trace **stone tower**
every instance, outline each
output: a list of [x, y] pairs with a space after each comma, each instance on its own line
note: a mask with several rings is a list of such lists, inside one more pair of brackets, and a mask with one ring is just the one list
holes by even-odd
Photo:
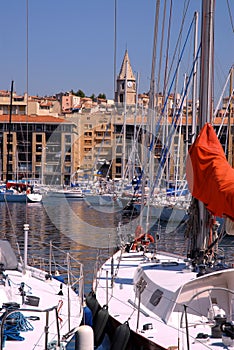
[[[127, 80], [126, 92], [126, 104], [128, 105], [135, 104], [136, 100], [136, 79], [133, 73], [128, 53], [126, 49], [120, 72], [118, 76], [116, 83], [115, 102], [118, 104], [124, 104], [125, 100], [125, 81]], [[127, 75], [127, 79], [126, 78], [126, 73]]]

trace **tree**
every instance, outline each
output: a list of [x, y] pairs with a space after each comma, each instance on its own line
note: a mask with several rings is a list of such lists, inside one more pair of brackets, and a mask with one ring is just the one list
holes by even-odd
[[92, 100], [93, 102], [95, 99], [95, 97], [94, 92], [90, 97]]
[[100, 93], [98, 96], [98, 98], [102, 99], [106, 99], [106, 95], [104, 93]]
[[85, 97], [85, 93], [81, 90], [79, 89], [75, 95], [81, 97], [81, 98]]

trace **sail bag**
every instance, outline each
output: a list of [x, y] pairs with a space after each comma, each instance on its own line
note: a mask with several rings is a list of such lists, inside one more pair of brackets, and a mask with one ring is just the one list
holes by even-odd
[[214, 216], [223, 217], [227, 217], [234, 221], [234, 170], [230, 165], [226, 159], [225, 154], [216, 134], [211, 124], [206, 123], [201, 130], [200, 133], [193, 144], [190, 148], [186, 164], [186, 175], [189, 188], [190, 191], [195, 198], [203, 202], [206, 207]]

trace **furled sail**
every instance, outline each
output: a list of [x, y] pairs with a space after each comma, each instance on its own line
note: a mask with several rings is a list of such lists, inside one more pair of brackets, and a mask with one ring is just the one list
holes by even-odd
[[234, 221], [234, 170], [227, 161], [223, 149], [211, 124], [206, 123], [201, 130], [193, 145], [190, 148], [186, 166], [186, 175], [190, 191], [195, 198], [203, 202], [206, 207], [213, 215], [221, 217], [227, 217]]

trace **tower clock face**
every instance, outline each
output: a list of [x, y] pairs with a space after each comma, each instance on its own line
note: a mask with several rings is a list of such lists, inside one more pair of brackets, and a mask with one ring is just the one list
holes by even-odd
[[127, 85], [128, 87], [132, 87], [132, 82], [130, 81], [128, 81]]

